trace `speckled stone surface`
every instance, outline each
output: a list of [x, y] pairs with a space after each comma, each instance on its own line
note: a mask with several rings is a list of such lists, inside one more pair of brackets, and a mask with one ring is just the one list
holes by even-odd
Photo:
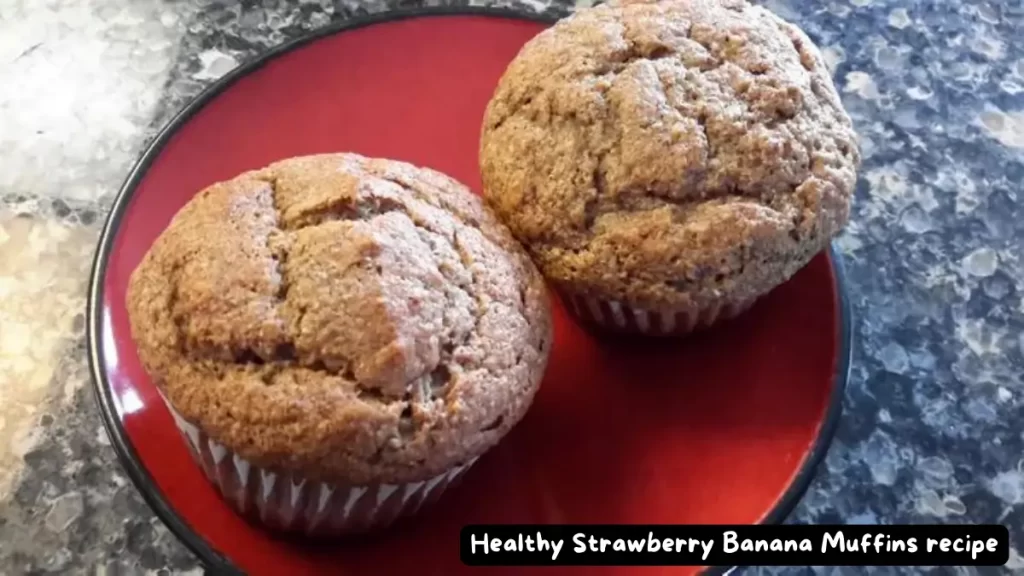
[[[852, 225], [838, 243], [845, 257], [856, 319], [852, 374], [837, 440], [793, 519], [798, 521], [863, 523], [1000, 522], [1010, 526], [1014, 547], [1006, 573], [1024, 570], [1024, 339], [1024, 7], [1019, 0], [954, 2], [943, 0], [770, 0], [764, 4], [803, 27], [822, 47], [862, 139], [865, 158]], [[213, 80], [270, 46], [352, 15], [422, 4], [403, 0], [362, 3], [326, 0], [239, 2], [224, 0], [0, 0], [0, 574], [202, 574], [197, 561], [154, 517], [120, 469], [105, 436], [88, 386], [83, 325], [87, 273], [100, 225], [116, 190], [145, 143], [174, 112]], [[505, 5], [526, 11], [565, 15], [573, 6], [562, 0], [515, 1]], [[814, 569], [818, 573], [919, 573], [921, 569]], [[1002, 570], [957, 569], [955, 573], [998, 573]]]

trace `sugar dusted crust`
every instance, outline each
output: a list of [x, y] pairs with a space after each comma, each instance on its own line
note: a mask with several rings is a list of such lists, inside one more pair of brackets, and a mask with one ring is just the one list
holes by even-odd
[[582, 10], [533, 38], [508, 67], [485, 114], [481, 144], [481, 169], [486, 200], [527, 248], [544, 274], [562, 290], [654, 309], [702, 308], [723, 301], [742, 301], [768, 291], [792, 276], [846, 224], [860, 158], [856, 137], [819, 52], [803, 32], [764, 9], [738, 0], [666, 0], [662, 1], [623, 1]]
[[551, 320], [542, 277], [509, 233], [468, 189], [443, 174], [399, 162], [340, 154], [292, 158], [207, 188], [180, 211], [131, 276], [126, 302], [141, 360], [171, 405], [211, 437], [259, 467], [297, 472], [313, 480], [346, 484], [413, 482], [428, 479], [491, 448], [524, 415], [541, 381], [551, 341]]

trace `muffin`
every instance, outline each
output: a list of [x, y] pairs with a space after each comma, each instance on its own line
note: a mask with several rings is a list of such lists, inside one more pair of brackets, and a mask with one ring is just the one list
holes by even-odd
[[737, 315], [795, 274], [839, 232], [848, 220], [860, 154], [850, 119], [843, 108], [821, 54], [804, 33], [767, 10], [739, 0], [620, 1], [577, 12], [530, 40], [505, 71], [484, 116], [479, 155], [485, 198], [527, 250], [569, 309], [588, 325], [604, 329], [655, 335], [683, 334]]
[[440, 173], [395, 161], [336, 154], [288, 159], [204, 189], [175, 216], [132, 274], [127, 294], [129, 318], [141, 361], [158, 388], [195, 459], [232, 508], [273, 528], [327, 536], [378, 529], [434, 500], [524, 416], [541, 382], [551, 342], [551, 320], [542, 277], [510, 234], [466, 187]]

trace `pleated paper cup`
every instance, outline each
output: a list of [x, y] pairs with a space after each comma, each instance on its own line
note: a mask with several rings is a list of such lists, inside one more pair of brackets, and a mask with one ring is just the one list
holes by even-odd
[[193, 458], [226, 502], [238, 513], [275, 530], [325, 537], [362, 533], [385, 528], [399, 518], [411, 515], [439, 499], [446, 490], [455, 485], [472, 465], [477, 458], [424, 481], [400, 484], [341, 485], [309, 480], [296, 474], [272, 471], [256, 466], [212, 439], [196, 426], [188, 422], [164, 399]]
[[665, 337], [685, 335], [708, 328], [738, 316], [752, 307], [759, 297], [736, 301], [724, 301], [701, 309], [665, 310], [658, 310], [635, 307], [620, 301], [600, 299], [559, 290], [560, 296], [569, 312], [584, 325], [604, 332]]

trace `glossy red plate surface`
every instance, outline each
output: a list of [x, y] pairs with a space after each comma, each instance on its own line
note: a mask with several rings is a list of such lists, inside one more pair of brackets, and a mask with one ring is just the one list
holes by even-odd
[[[124, 297], [129, 274], [174, 213], [202, 187], [287, 156], [343, 150], [399, 159], [445, 171], [478, 191], [477, 144], [483, 110], [502, 71], [523, 44], [546, 25], [500, 13], [464, 12], [363, 20], [286, 47], [220, 81], [171, 124], [142, 159], [120, 194], [99, 245], [90, 297], [90, 352], [100, 405], [109, 433], [127, 471], [160, 517], [215, 571], [242, 571], [252, 574], [401, 574], [451, 576], [470, 571], [459, 562], [458, 531], [466, 523], [750, 523], [782, 521], [799, 500], [828, 445], [838, 414], [849, 358], [849, 325], [839, 269], [830, 252], [819, 255], [809, 266], [735, 322], [684, 341], [628, 343], [597, 340], [574, 325], [555, 301], [556, 337], [548, 375], [530, 413], [499, 447], [486, 455], [438, 505], [382, 534], [347, 543], [313, 545], [276, 537], [241, 520], [224, 505], [191, 459], [154, 387], [140, 366], [127, 324]], [[687, 574], [696, 568], [554, 568], [558, 574]], [[495, 569], [490, 574], [521, 574], [522, 568]]]

